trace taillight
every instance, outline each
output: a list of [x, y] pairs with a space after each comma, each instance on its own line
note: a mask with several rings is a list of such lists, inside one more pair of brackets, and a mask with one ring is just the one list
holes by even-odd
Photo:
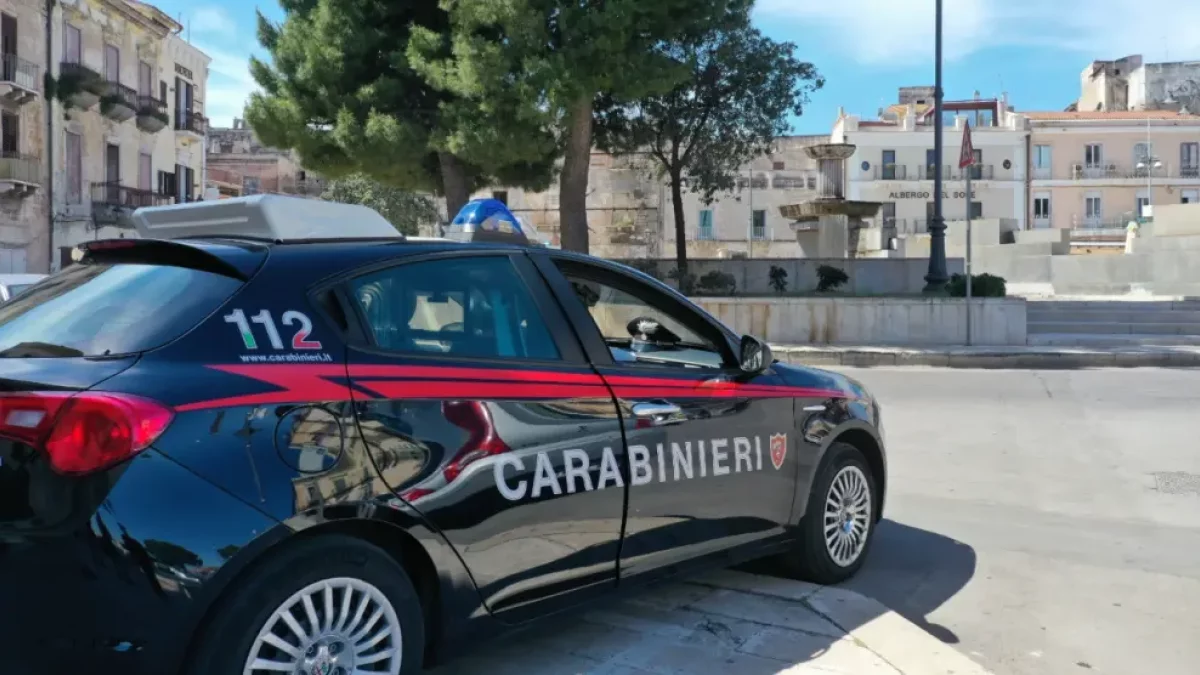
[[468, 465], [485, 457], [512, 451], [497, 434], [487, 407], [479, 401], [450, 401], [443, 404], [443, 413], [446, 420], [468, 432], [468, 437], [454, 457], [442, 472], [447, 482], [453, 482]]
[[165, 430], [175, 415], [170, 408], [151, 400], [123, 394], [96, 392], [23, 392], [19, 393], [0, 393], [0, 435], [40, 448], [46, 452], [53, 469], [59, 473], [75, 475], [91, 473], [110, 467], [130, 458], [149, 447]]

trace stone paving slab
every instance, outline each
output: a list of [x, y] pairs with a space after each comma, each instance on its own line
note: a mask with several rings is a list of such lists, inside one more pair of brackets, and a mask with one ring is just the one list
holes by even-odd
[[877, 602], [853, 592], [770, 577], [725, 571], [655, 588], [631, 598], [562, 621], [541, 625], [435, 670], [429, 675], [724, 675], [728, 673], [746, 675], [988, 675], [982, 667]]
[[772, 345], [773, 354], [783, 362], [803, 365], [868, 367], [885, 366], [913, 366], [981, 369], [999, 369], [1052, 370], [1058, 369], [1151, 367], [1170, 368], [1200, 368], [1200, 347], [1188, 345], [1100, 347], [1067, 347], [1049, 346], [1004, 347], [912, 347]]

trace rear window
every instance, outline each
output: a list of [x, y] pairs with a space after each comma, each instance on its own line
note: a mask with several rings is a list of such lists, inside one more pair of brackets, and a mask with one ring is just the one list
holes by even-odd
[[166, 344], [193, 327], [216, 309], [243, 284], [238, 280], [216, 274], [181, 267], [141, 264], [87, 264], [73, 266], [33, 286], [0, 307], [0, 357], [60, 357], [101, 356], [145, 351]]

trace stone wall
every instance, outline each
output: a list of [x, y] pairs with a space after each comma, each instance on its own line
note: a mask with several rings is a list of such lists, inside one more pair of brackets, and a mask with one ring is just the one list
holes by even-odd
[[[695, 302], [739, 334], [751, 334], [774, 344], [827, 345], [881, 345], [914, 346], [966, 345], [967, 301], [963, 299], [929, 298], [694, 298]], [[981, 346], [1024, 346], [1027, 340], [1026, 301], [1018, 298], [985, 298], [971, 301], [973, 344]]]

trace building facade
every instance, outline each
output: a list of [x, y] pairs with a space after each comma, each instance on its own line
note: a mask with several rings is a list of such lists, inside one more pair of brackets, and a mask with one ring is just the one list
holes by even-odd
[[[1023, 118], [1009, 109], [1005, 98], [950, 101], [944, 103], [943, 159], [941, 168], [934, 164], [934, 122], [931, 88], [905, 88], [900, 91], [900, 103], [882, 112], [880, 119], [868, 120], [841, 112], [831, 135], [832, 142], [853, 144], [857, 146], [846, 167], [847, 199], [882, 203], [876, 224], [883, 227], [886, 236], [925, 232], [934, 210], [933, 180], [939, 171], [943, 180], [943, 216], [950, 221], [965, 219], [969, 203], [973, 219], [1013, 219], [1021, 229], [1025, 222], [1026, 143], [1028, 134]], [[963, 171], [958, 166], [966, 123], [972, 127], [975, 166]], [[972, 193], [969, 201], [965, 192], [967, 172], [971, 173]]]
[[47, 40], [45, 2], [38, 0], [0, 0], [0, 144], [0, 273], [46, 272], [50, 261], [48, 185], [45, 149], [47, 107], [43, 79]]
[[84, 240], [132, 235], [129, 216], [135, 208], [187, 201], [198, 196], [203, 180], [203, 141], [207, 128], [203, 105], [209, 58], [179, 38], [180, 24], [155, 7], [132, 0], [60, 0], [52, 20], [51, 67], [57, 93], [52, 116], [54, 145], [53, 246], [58, 256], [50, 262], [53, 270], [69, 263], [70, 249]]
[[1030, 122], [1030, 203], [1028, 217], [1034, 228], [1122, 228], [1131, 220], [1143, 214], [1146, 204], [1200, 203], [1200, 116], [1152, 110], [1136, 112], [1032, 112], [1023, 114]]
[[210, 129], [207, 145], [207, 187], [209, 192], [220, 197], [233, 197], [264, 193], [273, 193], [317, 197], [324, 191], [325, 181], [319, 176], [304, 169], [296, 153], [291, 150], [279, 150], [262, 145], [244, 119], [234, 118], [232, 127]]
[[1110, 112], [1152, 110], [1182, 111], [1200, 115], [1200, 61], [1180, 62], [1146, 63], [1141, 55], [1132, 55], [1117, 60], [1093, 62], [1081, 72], [1081, 95], [1071, 112]]

